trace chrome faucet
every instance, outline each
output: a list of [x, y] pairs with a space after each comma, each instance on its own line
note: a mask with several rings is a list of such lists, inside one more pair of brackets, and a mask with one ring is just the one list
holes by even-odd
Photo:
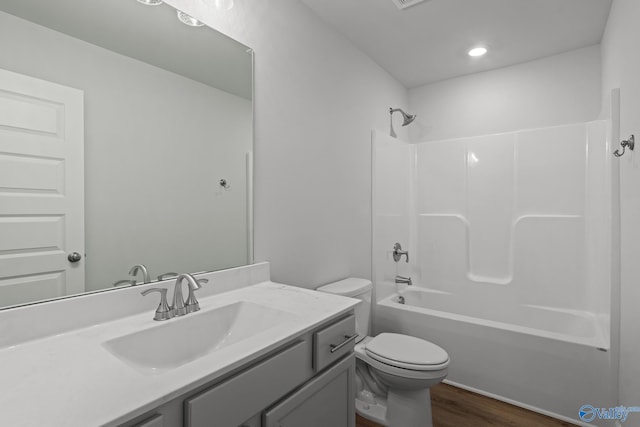
[[401, 246], [400, 243], [395, 243], [393, 247], [393, 258], [395, 262], [399, 262], [400, 261], [402, 256], [406, 256], [406, 260], [407, 264], [409, 262], [409, 258], [408, 251], [403, 251]]
[[[196, 280], [191, 274], [185, 273], [177, 276], [174, 290], [172, 307], [175, 316], [181, 316], [196, 311], [200, 309], [199, 304], [195, 296], [194, 292], [201, 288], [201, 283], [208, 283], [207, 279]], [[183, 279], [187, 281], [189, 292], [186, 303], [183, 297], [182, 290], [182, 283]]]
[[129, 270], [129, 275], [134, 276], [136, 276], [139, 271], [141, 271], [143, 276], [143, 283], [149, 283], [151, 282], [149, 273], [145, 265], [144, 264], [140, 264], [138, 265], [134, 265], [130, 271]]
[[406, 284], [410, 286], [412, 285], [412, 279], [409, 277], [399, 276], [399, 275], [395, 277], [395, 283], [400, 284]]
[[[161, 301], [155, 313], [154, 320], [167, 320], [177, 316], [182, 316], [186, 314], [200, 310], [199, 304], [195, 296], [194, 291], [201, 288], [201, 284], [208, 283], [208, 279], [201, 279], [197, 280], [190, 274], [187, 273], [178, 275], [175, 285], [172, 306], [167, 303], [167, 288], [151, 288], [141, 292], [142, 295], [145, 296], [153, 292], [157, 292], [161, 293]], [[182, 281], [186, 279], [189, 289], [189, 295], [185, 303], [182, 292]]]

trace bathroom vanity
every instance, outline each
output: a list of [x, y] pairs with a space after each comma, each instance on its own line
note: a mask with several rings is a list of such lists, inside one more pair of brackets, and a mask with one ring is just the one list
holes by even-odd
[[266, 356], [248, 363], [229, 375], [186, 393], [155, 409], [122, 425], [129, 427], [174, 427], [234, 426], [257, 427], [318, 426], [352, 427], [354, 421], [353, 406], [354, 363], [353, 346], [347, 345], [330, 354], [331, 342], [343, 342], [355, 332], [355, 320], [353, 314], [333, 319], [301, 337], [293, 339]]
[[[35, 322], [21, 337], [15, 332], [4, 335], [0, 344], [0, 382], [14, 385], [0, 390], [0, 406], [3, 411], [3, 423], [14, 426], [54, 426], [197, 427], [202, 426], [239, 427], [313, 426], [353, 427], [355, 421], [353, 393], [355, 366], [353, 351], [355, 328], [354, 308], [358, 302], [352, 299], [270, 282], [267, 263], [199, 275], [209, 280], [200, 297], [200, 311], [166, 321], [153, 321], [153, 313], [158, 301], [140, 297], [140, 291], [153, 286], [164, 287], [173, 293], [173, 282], [168, 281], [0, 312], [0, 333], [30, 318], [40, 320], [50, 317], [50, 322]], [[69, 330], [66, 315], [76, 315], [84, 326]]]

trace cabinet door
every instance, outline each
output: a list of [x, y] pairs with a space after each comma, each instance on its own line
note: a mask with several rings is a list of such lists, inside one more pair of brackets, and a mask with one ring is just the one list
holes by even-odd
[[261, 412], [253, 417], [246, 421], [241, 424], [240, 427], [260, 427], [262, 426], [261, 421]]
[[185, 412], [186, 420], [185, 427], [235, 427], [240, 425], [250, 416], [259, 412], [306, 381], [311, 372], [310, 345], [307, 341], [302, 341], [288, 348], [217, 385], [185, 401]]
[[354, 393], [355, 373], [355, 355], [351, 354], [328, 370], [311, 380], [299, 390], [265, 412], [263, 427], [354, 427], [355, 421], [355, 397]]

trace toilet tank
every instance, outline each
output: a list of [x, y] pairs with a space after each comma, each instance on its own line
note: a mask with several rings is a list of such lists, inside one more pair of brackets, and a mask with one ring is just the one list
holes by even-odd
[[328, 293], [354, 298], [362, 300], [362, 302], [355, 307], [356, 327], [356, 331], [359, 335], [356, 342], [358, 342], [365, 338], [369, 333], [370, 316], [371, 310], [372, 288], [372, 281], [360, 278], [348, 278], [343, 280], [324, 285], [317, 288], [318, 291]]

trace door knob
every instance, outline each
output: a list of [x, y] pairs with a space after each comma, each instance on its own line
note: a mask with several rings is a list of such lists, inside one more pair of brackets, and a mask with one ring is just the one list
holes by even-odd
[[76, 252], [73, 252], [68, 255], [68, 261], [72, 263], [76, 263], [80, 261], [82, 259], [82, 255], [80, 253]]

